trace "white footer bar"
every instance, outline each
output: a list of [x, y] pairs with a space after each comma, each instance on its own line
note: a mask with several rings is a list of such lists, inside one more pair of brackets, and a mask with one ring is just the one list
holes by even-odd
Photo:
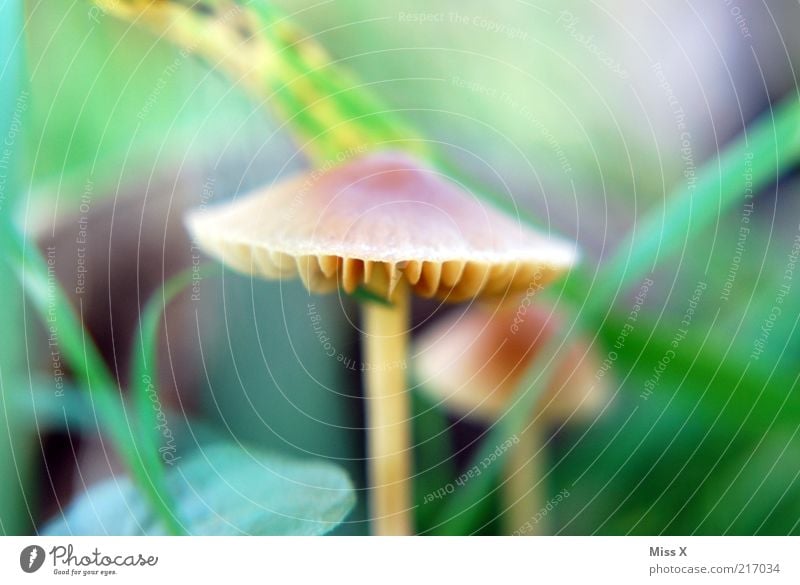
[[310, 538], [238, 537], [132, 538], [96, 537], [52, 538], [0, 537], [0, 584], [34, 583], [164, 583], [170, 580], [202, 579], [202, 583], [338, 583], [380, 585], [430, 583], [483, 584], [557, 582], [564, 579], [600, 583], [800, 583], [800, 539], [792, 537], [511, 537], [411, 538], [320, 537]]

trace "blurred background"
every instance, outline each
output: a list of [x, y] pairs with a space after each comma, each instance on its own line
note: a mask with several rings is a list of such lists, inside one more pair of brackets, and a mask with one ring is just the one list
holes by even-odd
[[[698, 168], [713, 162], [736, 137], [797, 87], [800, 11], [796, 2], [747, 3], [727, 0], [707, 2], [505, 2], [394, 0], [384, 3], [280, 1], [276, 4], [468, 175], [547, 227], [580, 243], [584, 273], [591, 277], [646, 212], [662, 208], [672, 192], [691, 186]], [[683, 232], [677, 254], [659, 259], [648, 277], [653, 283], [642, 302], [638, 288], [621, 292], [587, 336], [593, 353], [610, 367], [603, 379], [608, 404], [580, 423], [548, 427], [543, 483], [548, 502], [565, 489], [570, 493], [547, 512], [547, 534], [800, 534], [800, 396], [798, 389], [800, 283], [792, 282], [800, 218], [800, 183], [795, 169], [781, 168], [768, 188], [747, 193], [748, 176], [759, 172], [760, 152], [741, 162], [742, 199], [690, 239]], [[201, 261], [180, 219], [185, 209], [224, 200], [309, 167], [283, 123], [218, 71], [142, 29], [120, 22], [87, 1], [31, 0], [25, 4], [20, 92], [4, 83], [4, 114], [18, 120], [20, 141], [11, 165], [20, 196], [2, 203], [42, 250], [57, 248], [56, 274], [113, 372], [126, 384], [139, 311], [166, 278]], [[340, 295], [311, 298], [299, 282], [263, 282], [224, 272], [221, 278], [204, 278], [167, 307], [158, 364], [161, 393], [180, 456], [211, 434], [299, 457], [328, 459], [345, 467], [358, 487], [358, 508], [338, 530], [344, 534], [366, 534], [363, 412], [359, 374], [327, 356], [306, 313], [313, 302], [337, 351], [359, 360], [356, 303]], [[87, 486], [121, 469], [118, 459], [105, 448], [93, 418], [64, 417], [58, 402], [58, 368], [48, 347], [48, 333], [27, 307], [14, 280], [3, 276], [0, 323], [3, 406], [0, 457], [4, 486], [0, 492], [0, 531], [31, 534]], [[429, 443], [419, 464], [420, 528], [432, 525], [423, 501], [445, 468], [457, 478], [486, 429], [482, 425], [442, 413], [449, 444]], [[491, 491], [469, 533], [499, 534], [502, 506]], [[415, 308], [415, 335], [454, 310], [420, 301]], [[426, 436], [429, 398], [415, 393], [417, 442]], [[620, 347], [617, 339], [634, 306], [641, 306], [635, 328]], [[558, 311], [568, 311], [557, 290], [546, 300]]]

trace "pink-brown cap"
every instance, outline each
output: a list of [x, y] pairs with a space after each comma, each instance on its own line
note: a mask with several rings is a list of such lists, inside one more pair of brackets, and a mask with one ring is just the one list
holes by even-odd
[[[488, 423], [495, 421], [510, 407], [509, 401], [530, 365], [541, 349], [561, 326], [561, 321], [545, 303], [538, 306], [525, 306], [500, 308], [475, 305], [463, 312], [457, 312], [440, 319], [419, 337], [412, 352], [414, 368], [422, 388], [453, 414]], [[596, 415], [608, 401], [608, 391], [604, 381], [595, 376], [600, 368], [600, 360], [587, 341], [579, 338], [560, 351], [555, 372], [534, 413], [538, 420], [551, 424], [587, 418]]]
[[230, 203], [192, 212], [187, 219], [188, 226], [199, 247], [241, 272], [268, 278], [300, 277], [311, 292], [328, 292], [340, 286], [348, 293], [362, 285], [388, 298], [401, 278], [407, 281], [417, 295], [455, 301], [479, 297], [499, 297], [549, 282], [570, 268], [576, 259], [575, 246], [546, 233], [540, 233], [493, 209], [441, 174], [403, 153], [382, 152], [359, 157], [325, 171], [317, 170], [258, 191]]

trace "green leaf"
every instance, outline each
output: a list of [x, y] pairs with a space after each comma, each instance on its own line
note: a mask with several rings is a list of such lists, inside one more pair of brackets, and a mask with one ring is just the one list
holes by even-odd
[[40, 434], [52, 429], [64, 429], [74, 425], [81, 429], [97, 429], [97, 422], [92, 413], [91, 406], [83, 395], [75, 388], [69, 385], [63, 385], [58, 391], [52, 381], [44, 377], [35, 376], [28, 380], [11, 378], [9, 385], [15, 389], [0, 398], [0, 408], [23, 429], [33, 431]]
[[[197, 535], [321, 535], [330, 531], [343, 521], [353, 508], [355, 501], [353, 486], [344, 471], [330, 463], [297, 461], [273, 455], [252, 451], [230, 443], [221, 443], [198, 450], [168, 471], [167, 482], [177, 504], [177, 513], [185, 525], [186, 533]], [[115, 477], [96, 485], [73, 502], [65, 511], [63, 517], [51, 521], [41, 532], [48, 535], [164, 535], [164, 527], [156, 518], [145, 500], [127, 477]]]
[[348, 293], [341, 289], [342, 294], [349, 296], [360, 303], [373, 303], [388, 307], [392, 306], [392, 303], [382, 296], [364, 287], [358, 287], [354, 292]]

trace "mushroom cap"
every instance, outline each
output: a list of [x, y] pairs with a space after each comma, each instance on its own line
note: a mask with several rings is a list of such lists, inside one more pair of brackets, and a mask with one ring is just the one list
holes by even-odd
[[[419, 336], [412, 353], [413, 364], [422, 388], [437, 402], [442, 403], [451, 413], [484, 423], [493, 423], [510, 407], [509, 402], [531, 363], [541, 349], [562, 325], [559, 318], [553, 314], [550, 307], [541, 304], [535, 307], [522, 305], [500, 309], [475, 305], [464, 311], [449, 315], [439, 320]], [[559, 352], [559, 361], [547, 389], [539, 400], [535, 416], [547, 424], [559, 424], [565, 421], [584, 420], [596, 415], [607, 402], [609, 393], [604, 380], [595, 378], [602, 363], [586, 339], [579, 338]]]
[[360, 157], [337, 166], [300, 175], [226, 204], [190, 212], [186, 221], [197, 244], [211, 255], [243, 273], [274, 279], [300, 277], [310, 292], [328, 292], [340, 286], [349, 293], [362, 285], [388, 298], [401, 279], [406, 280], [417, 295], [456, 301], [477, 297], [496, 297], [547, 283], [571, 267], [577, 257], [574, 245], [529, 228], [483, 203], [455, 183], [407, 155], [385, 151]]

